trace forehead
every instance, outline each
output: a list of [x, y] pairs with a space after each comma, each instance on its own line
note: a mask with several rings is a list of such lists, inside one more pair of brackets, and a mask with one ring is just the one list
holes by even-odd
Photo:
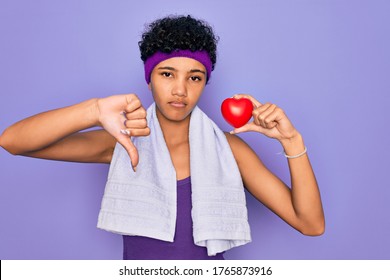
[[197, 69], [197, 70], [206, 71], [205, 67], [203, 64], [196, 60], [191, 58], [183, 57], [173, 57], [175, 58], [170, 58], [162, 61], [158, 64], [156, 65], [155, 69], [157, 69], [161, 67], [172, 67], [179, 71], [187, 71]]

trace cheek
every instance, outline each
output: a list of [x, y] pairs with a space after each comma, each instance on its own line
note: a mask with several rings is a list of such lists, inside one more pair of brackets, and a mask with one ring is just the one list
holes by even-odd
[[203, 92], [204, 88], [204, 86], [198, 86], [193, 88], [191, 96], [192, 96], [192, 99], [199, 99], [201, 96]]
[[152, 93], [153, 97], [156, 102], [162, 101], [168, 97], [169, 95], [169, 90], [168, 88], [163, 86], [161, 84], [157, 87], [153, 86], [152, 89]]

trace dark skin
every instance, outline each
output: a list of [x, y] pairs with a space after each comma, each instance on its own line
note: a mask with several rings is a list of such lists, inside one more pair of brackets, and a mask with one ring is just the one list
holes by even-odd
[[[49, 159], [68, 161], [110, 163], [116, 143], [121, 143], [127, 151], [134, 169], [138, 162], [138, 153], [129, 136], [141, 137], [150, 135], [150, 130], [147, 126], [145, 110], [137, 96], [133, 94], [128, 94], [89, 100], [75, 105], [39, 114], [21, 121], [6, 129], [0, 139], [0, 145], [13, 154]], [[303, 138], [280, 108], [273, 104], [263, 104], [249, 95], [236, 95], [235, 98], [249, 97], [254, 106], [252, 122], [230, 133], [225, 133], [241, 174], [245, 186], [250, 193], [295, 229], [306, 235], [321, 235], [324, 231], [324, 216], [318, 186], [307, 154], [295, 159], [288, 159], [291, 181], [291, 189], [266, 167], [254, 151], [242, 140], [234, 134], [249, 131], [254, 131], [279, 141], [287, 155], [296, 155], [304, 150]], [[190, 176], [190, 161], [188, 131], [191, 111], [196, 105], [204, 89], [206, 80], [205, 67], [197, 60], [176, 57], [161, 62], [152, 70], [150, 87], [157, 107], [157, 115], [178, 179], [182, 179]], [[102, 130], [83, 132], [78, 131], [95, 126], [102, 126]], [[127, 129], [128, 135], [120, 132]]]

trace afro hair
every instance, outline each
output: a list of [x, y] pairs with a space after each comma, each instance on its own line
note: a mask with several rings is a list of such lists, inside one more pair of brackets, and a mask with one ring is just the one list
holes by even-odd
[[170, 53], [177, 50], [206, 51], [209, 55], [212, 63], [212, 69], [213, 71], [216, 61], [216, 49], [219, 38], [215, 35], [211, 26], [202, 20], [196, 19], [189, 15], [187, 16], [170, 16], [159, 19], [149, 24], [142, 35], [142, 39], [138, 44], [140, 49], [142, 62], [144, 62], [157, 51], [160, 51], [164, 53]]

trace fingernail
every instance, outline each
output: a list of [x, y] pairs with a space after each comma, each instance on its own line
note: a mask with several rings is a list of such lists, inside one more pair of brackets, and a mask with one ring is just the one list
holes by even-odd
[[125, 135], [130, 135], [130, 132], [128, 130], [122, 129], [121, 128], [120, 132]]
[[233, 130], [229, 132], [231, 133], [229, 134], [234, 134], [234, 130]]
[[134, 173], [135, 172], [136, 172], [137, 167], [135, 166], [133, 166]]

